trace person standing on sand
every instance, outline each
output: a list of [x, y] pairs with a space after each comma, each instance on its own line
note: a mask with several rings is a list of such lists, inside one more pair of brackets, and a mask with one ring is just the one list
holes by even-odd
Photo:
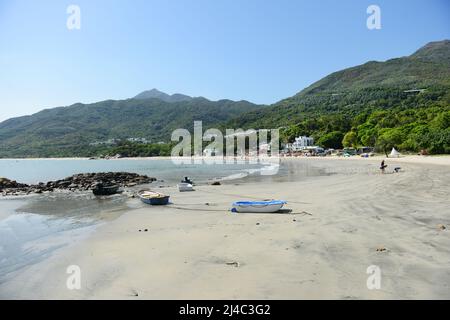
[[382, 173], [385, 173], [385, 168], [388, 166], [386, 165], [385, 164], [385, 160], [382, 160], [381, 164], [380, 169]]

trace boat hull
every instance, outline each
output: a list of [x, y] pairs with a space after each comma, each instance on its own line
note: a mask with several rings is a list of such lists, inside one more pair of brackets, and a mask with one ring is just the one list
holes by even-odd
[[97, 196], [107, 196], [117, 194], [119, 189], [119, 186], [111, 186], [109, 187], [99, 187], [92, 190], [93, 194]]
[[[153, 192], [146, 190], [138, 192], [138, 196], [141, 201], [146, 204], [153, 205], [167, 205], [169, 202], [170, 196], [164, 195], [159, 193]], [[148, 195], [152, 194], [155, 196], [150, 197], [146, 196], [146, 194]]]
[[286, 202], [284, 201], [243, 201], [241, 202], [237, 202], [233, 203], [233, 211], [244, 213], [273, 213], [278, 211], [282, 209], [282, 208]]
[[179, 191], [182, 192], [190, 191], [194, 191], [193, 185], [188, 183], [179, 183], [178, 186]]

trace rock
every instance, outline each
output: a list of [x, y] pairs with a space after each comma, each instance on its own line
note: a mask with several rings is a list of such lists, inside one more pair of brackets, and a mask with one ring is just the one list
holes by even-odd
[[123, 187], [149, 183], [156, 181], [156, 178], [149, 177], [145, 175], [140, 175], [135, 173], [119, 172], [106, 172], [101, 173], [83, 173], [74, 175], [61, 180], [51, 181], [44, 183], [40, 183], [36, 185], [31, 185], [21, 184], [6, 178], [0, 178], [0, 193], [3, 195], [14, 195], [21, 191], [24, 194], [34, 193], [51, 192], [56, 189], [76, 191], [86, 191], [94, 189], [101, 184], [106, 186], [113, 185], [118, 185]]
[[446, 229], [446, 226], [442, 224], [438, 224], [437, 229], [438, 227], [438, 230], [442, 231]]
[[71, 181], [60, 181], [62, 182], [58, 182], [57, 185], [60, 188], [66, 188], [71, 185]]
[[376, 249], [377, 252], [383, 252], [388, 251], [386, 250], [388, 249], [383, 246], [378, 246]]
[[0, 178], [0, 191], [4, 189], [12, 189], [27, 188], [28, 186], [29, 185], [17, 183], [16, 181], [7, 179], [8, 178]]
[[211, 185], [214, 186], [219, 186], [222, 184], [218, 181], [213, 182]]

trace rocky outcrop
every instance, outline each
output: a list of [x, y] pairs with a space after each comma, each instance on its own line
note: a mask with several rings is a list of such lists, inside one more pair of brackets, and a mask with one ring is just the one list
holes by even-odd
[[28, 185], [19, 183], [13, 180], [10, 180], [6, 178], [1, 178], [0, 176], [0, 191], [4, 190], [5, 189], [17, 189], [30, 187]]
[[130, 187], [142, 184], [151, 183], [157, 179], [144, 175], [140, 175], [135, 173], [119, 172], [108, 172], [106, 173], [86, 173], [74, 175], [61, 180], [54, 181], [50, 181], [46, 183], [40, 183], [36, 185], [31, 185], [21, 184], [5, 178], [0, 178], [0, 192], [4, 195], [21, 195], [33, 193], [52, 192], [56, 190], [85, 191], [94, 189], [99, 185], [109, 186], [110, 185], [118, 185], [122, 187]]

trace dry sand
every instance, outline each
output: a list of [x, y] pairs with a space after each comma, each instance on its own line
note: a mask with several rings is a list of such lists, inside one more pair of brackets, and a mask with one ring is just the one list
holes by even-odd
[[[174, 204], [166, 207], [144, 207], [126, 212], [117, 219], [99, 227], [91, 237], [70, 247], [59, 250], [46, 260], [28, 267], [20, 272], [11, 280], [0, 284], [0, 297], [10, 299], [20, 298], [71, 299], [339, 299], [450, 299], [450, 162], [448, 157], [435, 162], [442, 165], [433, 165], [421, 160], [400, 159], [403, 173], [382, 175], [378, 171], [378, 159], [335, 161], [296, 159], [283, 159], [285, 163], [312, 161], [312, 165], [325, 167], [332, 175], [291, 182], [267, 182], [197, 187], [195, 192], [180, 194], [174, 187], [165, 189]], [[232, 202], [239, 199], [286, 199], [291, 213], [275, 214], [233, 214], [228, 211]], [[81, 290], [68, 290], [66, 268], [70, 265], [78, 265], [81, 269]], [[368, 276], [366, 270], [371, 264], [381, 268], [381, 289], [369, 290], [366, 284]], [[439, 224], [447, 226], [446, 230], [438, 229]]]

